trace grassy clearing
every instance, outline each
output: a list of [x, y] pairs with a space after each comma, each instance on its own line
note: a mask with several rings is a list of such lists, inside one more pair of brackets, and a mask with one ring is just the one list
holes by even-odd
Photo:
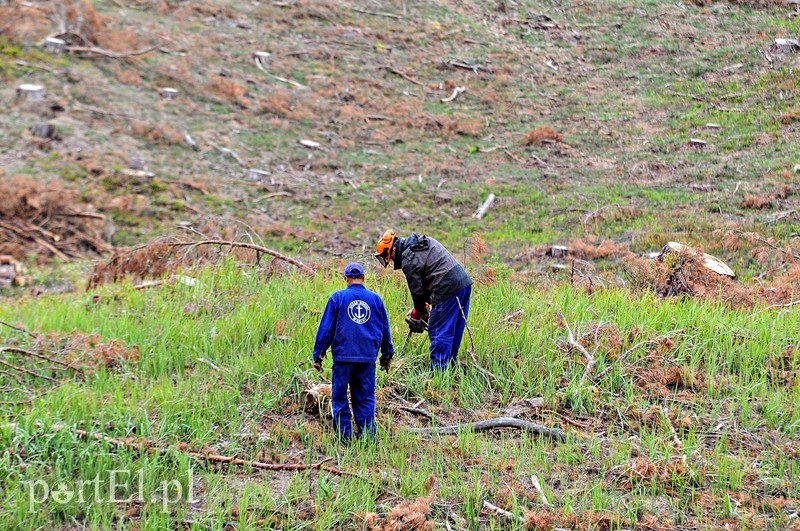
[[[800, 316], [796, 311], [754, 309], [746, 312], [691, 300], [665, 301], [620, 290], [600, 291], [588, 296], [566, 285], [530, 284], [501, 269], [495, 281], [477, 285], [470, 327], [474, 345], [465, 337], [464, 372], [429, 375], [425, 338], [414, 336], [407, 354], [378, 379], [378, 443], [340, 447], [328, 424], [299, 407], [300, 391], [317, 378], [307, 363], [320, 313], [329, 292], [342, 287], [337, 275], [265, 277], [232, 263], [198, 273], [194, 287], [178, 283], [140, 291], [127, 284], [57, 299], [23, 299], [0, 310], [0, 320], [52, 339], [49, 357], [67, 356], [68, 339], [96, 333], [95, 346], [112, 344], [140, 353], [111, 363], [95, 363], [96, 347], [83, 352], [84, 375], [53, 371], [64, 384], [27, 404], [1, 407], [16, 426], [2, 425], [2, 520], [10, 528], [73, 526], [155, 528], [184, 525], [198, 529], [221, 529], [229, 522], [297, 528], [361, 527], [365, 518], [387, 519], [392, 509], [416, 498], [431, 501], [423, 512], [430, 521], [470, 527], [503, 527], [505, 522], [481, 509], [485, 499], [533, 522], [536, 517], [585, 526], [631, 527], [652, 518], [678, 525], [734, 525], [784, 529], [799, 498], [800, 461], [794, 452], [800, 428], [800, 388], [796, 377]], [[405, 431], [426, 422], [400, 408], [415, 403], [433, 413], [440, 425], [490, 418], [516, 408], [518, 417], [565, 429], [569, 439], [561, 444], [513, 432], [425, 437]], [[209, 452], [272, 463], [327, 463], [359, 477], [337, 476], [320, 472], [272, 472], [215, 466], [189, 458], [186, 450]], [[405, 334], [400, 317], [408, 303], [401, 277], [370, 275], [369, 286], [385, 297], [398, 350]], [[157, 443], [162, 451], [137, 451], [75, 436], [75, 429]], [[61, 503], [35, 480], [72, 491], [83, 485], [86, 496]], [[34, 338], [3, 325], [3, 343], [30, 348]], [[597, 358], [587, 376], [584, 356], [569, 340], [570, 329], [578, 343]], [[26, 376], [16, 387], [46, 391], [51, 384]], [[131, 470], [131, 477], [116, 474], [117, 501], [109, 502], [112, 470]], [[529, 478], [536, 475], [551, 506], [545, 507]], [[7, 389], [7, 401], [25, 400], [28, 394]], [[100, 477], [100, 498], [94, 497], [95, 477]], [[5, 353], [4, 359], [23, 364], [24, 359]], [[472, 354], [487, 374], [474, 369]], [[541, 408], [525, 400], [542, 397]]]

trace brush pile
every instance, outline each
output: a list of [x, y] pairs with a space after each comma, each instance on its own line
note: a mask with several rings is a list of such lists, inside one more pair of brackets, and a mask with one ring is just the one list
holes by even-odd
[[77, 258], [95, 258], [114, 250], [108, 242], [108, 225], [105, 216], [94, 212], [91, 206], [81, 202], [76, 193], [59, 186], [22, 178], [14, 178], [0, 182], [0, 197], [4, 198], [0, 204], [0, 253], [22, 261], [33, 255], [42, 263], [55, 258], [67, 261]]

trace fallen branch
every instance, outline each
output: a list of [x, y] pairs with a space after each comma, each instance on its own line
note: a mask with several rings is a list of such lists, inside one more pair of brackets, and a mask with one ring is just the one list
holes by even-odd
[[403, 19], [402, 15], [392, 14], [394, 13], [381, 12], [377, 12], [365, 10], [357, 8], [351, 8], [353, 11], [364, 14], [375, 16], [385, 17], [389, 18], [398, 19]]
[[738, 230], [734, 230], [734, 232], [748, 240], [751, 236], [757, 241], [791, 257], [795, 259], [800, 259], [800, 255], [794, 253], [781, 248], [774, 244], [764, 239], [759, 235], [755, 233], [745, 233]]
[[466, 87], [457, 87], [459, 86], [455, 87], [452, 93], [449, 97], [445, 98], [441, 98], [443, 99], [439, 100], [443, 103], [445, 103], [453, 101], [461, 93], [466, 91]]
[[412, 433], [416, 433], [424, 435], [440, 435], [457, 434], [462, 431], [470, 430], [475, 431], [486, 431], [503, 428], [513, 428], [525, 431], [529, 431], [538, 435], [560, 441], [565, 441], [565, 435], [563, 431], [557, 428], [550, 428], [534, 423], [510, 417], [498, 417], [498, 418], [475, 422], [441, 427], [423, 428], [412, 428], [405, 430]]
[[297, 267], [310, 274], [317, 272], [312, 268], [299, 261], [267, 248], [251, 243], [238, 242], [218, 240], [202, 240], [204, 241], [190, 242], [182, 241], [165, 243], [165, 245], [171, 247], [197, 247], [205, 245], [217, 245], [223, 247], [251, 249], [260, 254], [266, 254], [287, 262]]
[[396, 75], [416, 85], [421, 86], [425, 86], [421, 82], [413, 78], [399, 70], [392, 67], [385, 66], [383, 68]]
[[15, 330], [34, 337], [38, 337], [37, 334], [31, 332], [23, 328], [12, 325], [6, 322], [0, 320], [0, 325], [3, 325]]
[[[568, 332], [568, 340], [569, 344], [581, 352], [587, 361], [585, 369], [581, 377], [580, 382], [582, 385], [594, 366], [596, 360], [593, 354], [590, 354], [576, 339], [565, 317], [561, 315], [562, 319], [563, 319]], [[595, 338], [596, 349], [599, 344], [596, 336]], [[597, 328], [595, 336], [599, 331], [599, 327]]]
[[408, 406], [397, 405], [396, 408], [416, 415], [423, 416], [431, 420], [434, 420], [434, 415], [429, 411], [425, 409], [412, 407]]
[[550, 504], [540, 483], [538, 479], [535, 475], [531, 475], [531, 481], [534, 487], [540, 495], [540, 498], [543, 504], [549, 508]]
[[91, 53], [115, 59], [119, 59], [137, 56], [145, 54], [158, 49], [162, 46], [160, 45], [155, 45], [137, 51], [129, 52], [117, 52], [106, 50], [101, 48], [86, 46], [72, 46], [66, 47], [66, 50], [70, 52], [83, 53]]
[[82, 369], [73, 367], [71, 365], [55, 359], [50, 358], [39, 353], [24, 349], [15, 347], [0, 347], [0, 353], [5, 352], [10, 352], [40, 359], [63, 367], [66, 369], [71, 369], [77, 372], [83, 373]]
[[494, 193], [490, 193], [486, 200], [482, 203], [476, 212], [473, 217], [480, 220], [485, 214], [488, 210], [494, 201], [496, 197]]
[[491, 503], [484, 499], [483, 504], [483, 508], [490, 512], [506, 518], [510, 520], [518, 521], [524, 524], [526, 519], [520, 516], [519, 517], [510, 512], [500, 508]]
[[258, 69], [265, 73], [268, 76], [273, 78], [277, 80], [291, 85], [299, 89], [304, 89], [308, 87], [292, 80], [281, 77], [273, 74], [267, 71], [263, 66], [261, 62], [257, 56], [254, 58], [254, 62]]
[[[630, 354], [640, 347], [646, 344], [654, 344], [657, 342], [654, 340], [645, 340], [636, 344], [627, 350], [622, 354], [615, 359], [614, 362], [621, 362], [625, 360]], [[592, 378], [592, 381], [596, 383], [605, 375], [613, 369], [614, 363], [611, 363], [606, 367], [599, 373]]]
[[[130, 438], [120, 439], [111, 437], [105, 434], [78, 429], [71, 430], [66, 426], [59, 424], [55, 424], [50, 427], [53, 432], [71, 431], [80, 439], [100, 441], [118, 448], [124, 448], [150, 452], [176, 450], [200, 461], [212, 462], [273, 471], [293, 471], [316, 470], [328, 472], [337, 476], [353, 477], [367, 481], [361, 475], [325, 465], [329, 458], [317, 463], [309, 464], [298, 463], [282, 464], [265, 463], [210, 453], [205, 453], [188, 451], [181, 447], [176, 448], [163, 446], [148, 440]], [[14, 422], [6, 426], [11, 430], [15, 430], [17, 426]]]
[[234, 151], [228, 148], [223, 147], [212, 143], [212, 146], [224, 154], [228, 155], [234, 158], [241, 166], [246, 167], [247, 163]]
[[0, 364], [11, 369], [36, 377], [49, 381], [56, 383], [59, 381], [48, 376], [37, 373], [29, 370], [23, 367], [19, 367], [9, 363], [3, 360], [0, 360]]
[[777, 304], [766, 307], [764, 310], [768, 310], [778, 308], [787, 308], [800, 304], [800, 300], [796, 300], [788, 303], [782, 304]]

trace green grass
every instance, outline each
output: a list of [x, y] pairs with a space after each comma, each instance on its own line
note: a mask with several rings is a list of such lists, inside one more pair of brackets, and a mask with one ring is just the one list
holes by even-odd
[[[554, 514], [588, 518], [593, 510], [614, 513], [630, 525], [647, 513], [678, 522], [685, 518], [750, 520], [723, 504], [715, 513], [698, 500], [687, 500], [678, 512], [662, 514], [655, 501], [662, 495], [689, 487], [706, 497], [752, 490], [796, 500], [799, 463], [779, 449], [796, 442], [800, 428], [799, 387], [775, 381], [772, 360], [798, 346], [799, 312], [741, 311], [696, 301], [662, 301], [621, 290], [600, 291], [588, 297], [563, 284], [542, 288], [502, 276], [497, 283], [476, 286], [470, 323], [475, 359], [494, 376], [490, 379], [473, 368], [468, 336], [462, 349], [463, 373], [428, 374], [426, 337], [414, 336], [405, 358], [397, 359], [392, 373], [378, 375], [378, 442], [339, 446], [328, 423], [304, 413], [297, 406], [303, 382], [317, 380], [308, 363], [320, 312], [329, 293], [343, 286], [337, 275], [263, 277], [232, 264], [196, 273], [197, 284], [134, 290], [130, 284], [111, 286], [91, 293], [21, 300], [0, 310], [0, 320], [40, 334], [98, 333], [101, 342], [116, 340], [141, 352], [140, 360], [75, 378], [24, 406], [0, 406], [9, 420], [0, 426], [3, 501], [0, 519], [8, 529], [76, 525], [158, 528], [189, 520], [195, 528], [216, 528], [229, 519], [246, 527], [276, 517], [288, 528], [358, 527], [358, 513], [386, 513], [401, 501], [425, 495], [424, 484], [431, 475], [440, 481], [430, 517], [441, 524], [455, 513], [470, 526], [500, 524], [480, 511], [483, 500], [498, 501], [517, 514], [543, 509], [528, 479], [535, 474], [545, 486]], [[421, 421], [395, 408], [391, 388], [413, 402], [419, 400], [444, 423], [493, 417], [524, 398], [543, 397], [546, 409], [525, 412], [534, 421], [562, 426], [571, 436], [563, 445], [512, 432], [494, 435], [463, 432], [458, 436], [429, 439], [403, 431]], [[271, 472], [214, 466], [189, 458], [178, 445], [261, 461], [314, 463], [323, 460], [360, 478], [313, 472]], [[401, 277], [376, 278], [372, 269], [367, 284], [386, 300], [397, 349], [404, 336], [401, 317], [409, 301]], [[143, 475], [144, 503], [107, 502], [110, 470], [130, 470]], [[642, 370], [673, 366], [704, 375], [697, 385], [662, 389], [663, 395], [644, 385]], [[636, 454], [664, 466], [685, 454], [690, 474], [675, 475], [665, 484], [654, 477], [639, 483], [631, 469]], [[100, 498], [66, 503], [44, 498], [42, 484], [93, 487], [92, 479], [101, 477]], [[74, 429], [158, 442], [163, 451], [137, 451], [77, 437]], [[592, 374], [605, 374], [599, 381], [583, 380], [584, 362], [579, 351], [569, 348], [564, 320], [598, 357]], [[661, 412], [648, 421], [636, 420], [654, 408], [668, 408], [691, 420], [688, 428], [671, 427]], [[3, 343], [28, 344], [30, 337], [3, 326]], [[756, 513], [778, 528], [783, 520], [756, 507]], [[198, 502], [187, 503], [189, 469]], [[502, 320], [517, 310], [523, 311], [518, 327]], [[31, 481], [40, 480], [33, 500], [43, 500], [30, 511]], [[162, 500], [164, 481], [172, 488], [172, 502]], [[46, 390], [43, 382], [27, 378], [24, 386]], [[584, 430], [563, 422], [565, 416], [585, 425]], [[19, 391], [8, 394], [9, 401], [25, 398]], [[614, 358], [644, 341], [621, 361]], [[181, 482], [184, 498], [177, 502], [177, 482]]]

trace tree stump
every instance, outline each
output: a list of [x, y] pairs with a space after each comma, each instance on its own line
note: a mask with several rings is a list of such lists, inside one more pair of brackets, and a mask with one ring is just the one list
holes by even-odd
[[160, 88], [159, 93], [160, 97], [165, 100], [173, 100], [177, 98], [179, 94], [179, 90], [172, 88]]
[[264, 182], [268, 180], [270, 173], [266, 171], [257, 169], [249, 169], [247, 173], [247, 180], [255, 182]]
[[332, 386], [329, 384], [319, 383], [313, 385], [309, 388], [304, 390], [301, 394], [300, 400], [303, 408], [307, 413], [323, 418], [332, 418], [332, 407], [331, 400]]
[[55, 55], [59, 55], [63, 53], [66, 44], [64, 40], [56, 38], [47, 38], [44, 42], [43, 46], [45, 51], [51, 54]]
[[256, 61], [262, 65], [266, 65], [267, 61], [268, 62], [271, 55], [269, 52], [259, 51], [255, 52], [254, 52], [253, 56]]
[[45, 97], [45, 91], [44, 87], [40, 85], [30, 84], [21, 84], [17, 89], [17, 97], [26, 99], [32, 101], [43, 100]]
[[787, 53], [797, 53], [800, 49], [800, 41], [793, 39], [788, 39], [778, 38], [773, 41], [772, 50], [776, 53], [784, 54]]
[[569, 253], [569, 248], [565, 246], [557, 245], [552, 245], [546, 254], [553, 257], [558, 258], [564, 257]]
[[35, 137], [46, 139], [53, 139], [55, 136], [55, 126], [51, 124], [36, 124], [30, 127], [31, 134]]
[[133, 156], [129, 162], [129, 168], [135, 170], [145, 170], [147, 165], [146, 161], [143, 157], [139, 156]]
[[11, 256], [7, 255], [0, 255], [0, 287], [23, 286], [27, 283], [27, 279], [23, 276], [24, 270], [22, 264]]

